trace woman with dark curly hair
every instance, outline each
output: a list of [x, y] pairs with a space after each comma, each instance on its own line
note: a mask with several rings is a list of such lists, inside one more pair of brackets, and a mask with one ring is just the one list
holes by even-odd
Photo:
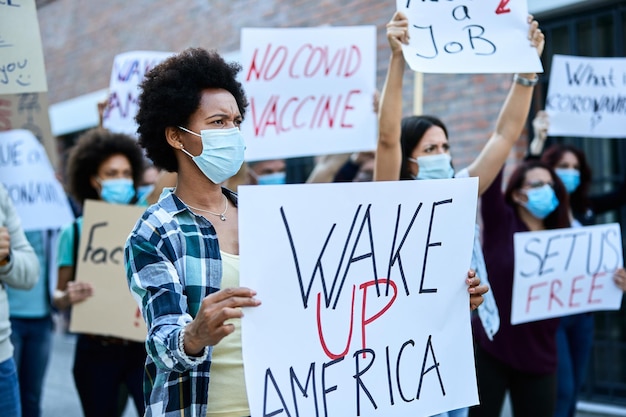
[[[97, 416], [108, 417], [118, 415], [118, 401], [121, 387], [125, 385], [134, 400], [139, 415], [144, 413], [142, 390], [143, 366], [146, 355], [144, 344], [114, 337], [85, 334], [78, 334], [73, 367], [74, 379], [85, 417]], [[102, 200], [115, 204], [128, 204], [136, 201], [136, 187], [142, 175], [144, 163], [143, 153], [133, 138], [123, 134], [113, 133], [100, 127], [89, 131], [80, 137], [70, 154], [67, 167], [70, 192], [82, 206], [86, 199]], [[75, 260], [83, 222], [81, 217], [61, 231], [58, 241], [58, 283], [52, 302], [57, 309], [64, 310], [93, 296], [93, 286], [75, 276]], [[113, 306], [116, 300], [110, 300]]]
[[[126, 243], [125, 256], [129, 286], [141, 309], [148, 328], [145, 388], [146, 416], [195, 415], [250, 415], [244, 382], [240, 329], [241, 308], [260, 305], [253, 290], [239, 287], [239, 263], [237, 195], [220, 184], [239, 171], [244, 159], [244, 143], [239, 127], [243, 120], [248, 102], [241, 85], [235, 78], [241, 66], [226, 62], [215, 52], [193, 47], [169, 58], [148, 72], [142, 85], [137, 116], [139, 141], [156, 166], [178, 174], [176, 188], [150, 207], [136, 225]], [[209, 390], [209, 367], [211, 374]]]

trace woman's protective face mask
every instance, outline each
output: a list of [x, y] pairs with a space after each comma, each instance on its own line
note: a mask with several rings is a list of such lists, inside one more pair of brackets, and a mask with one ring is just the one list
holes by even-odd
[[200, 155], [196, 156], [191, 155], [188, 151], [183, 148], [180, 149], [189, 156], [208, 179], [217, 184], [221, 183], [233, 176], [238, 172], [244, 160], [245, 143], [239, 128], [223, 129], [213, 129], [201, 130], [200, 134], [194, 132], [180, 126], [177, 126], [182, 130], [191, 134], [201, 137], [203, 149]]
[[260, 175], [256, 177], [257, 183], [259, 185], [269, 185], [286, 184], [286, 173], [283, 171], [280, 172], [275, 172], [270, 174], [266, 174]]
[[417, 163], [418, 167], [418, 174], [414, 179], [420, 180], [425, 179], [448, 179], [454, 177], [454, 170], [451, 164], [451, 155], [446, 153], [441, 153], [441, 154], [421, 156], [416, 159], [412, 158], [408, 158], [408, 160]]
[[544, 184], [543, 186], [536, 188], [531, 188], [525, 192], [528, 198], [527, 203], [520, 203], [535, 217], [542, 220], [554, 211], [559, 206], [559, 201], [552, 187], [548, 184]]
[[558, 168], [554, 170], [563, 183], [569, 195], [577, 189], [580, 184], [580, 174], [579, 170], [571, 168], [572, 169]]
[[99, 180], [102, 188], [100, 193], [101, 199], [109, 203], [122, 204], [128, 204], [132, 200], [136, 193], [134, 186], [133, 180], [126, 178], [117, 178], [113, 179]]
[[155, 188], [155, 184], [149, 184], [147, 185], [143, 185], [138, 187], [137, 190], [137, 194], [138, 200], [141, 200], [146, 198], [152, 193]]

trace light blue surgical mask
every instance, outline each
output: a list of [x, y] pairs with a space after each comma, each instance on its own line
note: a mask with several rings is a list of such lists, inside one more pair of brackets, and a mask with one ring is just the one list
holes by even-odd
[[102, 187], [100, 195], [103, 200], [109, 203], [122, 204], [127, 204], [132, 200], [135, 195], [135, 188], [132, 180], [127, 178], [119, 178], [113, 179], [99, 180]]
[[269, 185], [286, 184], [286, 173], [283, 171], [280, 172], [276, 172], [269, 174], [259, 175], [256, 179], [258, 185]]
[[244, 160], [245, 143], [239, 128], [223, 129], [212, 129], [202, 130], [199, 134], [182, 127], [177, 126], [182, 130], [191, 134], [201, 137], [203, 148], [201, 154], [197, 156], [191, 155], [188, 151], [183, 148], [180, 149], [189, 156], [208, 179], [217, 184], [221, 183], [236, 174], [239, 170]]
[[153, 191], [156, 185], [152, 184], [146, 184], [148, 185], [139, 186], [137, 189], [137, 196], [139, 201], [140, 201], [148, 197]]
[[408, 158], [408, 160], [417, 163], [418, 167], [418, 174], [414, 179], [420, 180], [425, 179], [448, 179], [454, 177], [454, 170], [451, 164], [451, 155], [446, 153], [441, 153], [441, 154], [421, 156], [416, 159]]
[[533, 216], [539, 219], [544, 219], [558, 207], [559, 201], [552, 187], [548, 184], [544, 184], [543, 186], [527, 190], [526, 194], [528, 198], [528, 202], [522, 204]]
[[578, 187], [580, 184], [580, 171], [574, 168], [568, 169], [562, 168], [558, 168], [554, 170], [563, 183], [566, 189], [569, 194], [573, 193]]

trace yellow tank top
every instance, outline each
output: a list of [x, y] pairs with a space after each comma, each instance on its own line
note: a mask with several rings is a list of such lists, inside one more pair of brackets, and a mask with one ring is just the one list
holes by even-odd
[[[250, 415], [245, 385], [242, 353], [241, 332], [241, 319], [235, 319], [231, 321], [235, 326], [235, 331], [220, 341], [213, 349], [209, 385], [207, 417], [242, 417]], [[223, 274], [221, 288], [239, 287], [239, 256], [227, 253], [221, 251]]]

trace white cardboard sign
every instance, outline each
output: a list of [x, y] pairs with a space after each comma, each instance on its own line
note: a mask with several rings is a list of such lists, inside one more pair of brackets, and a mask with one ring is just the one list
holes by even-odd
[[531, 46], [528, 36], [527, 7], [526, 1], [509, 2], [508, 0], [494, 1], [469, 1], [448, 0], [444, 1], [404, 0], [396, 0], [397, 10], [404, 12], [409, 21], [410, 44], [403, 46], [404, 56], [412, 70], [427, 73], [494, 73], [543, 72], [542, 65], [535, 48]]
[[515, 256], [515, 269], [511, 318], [511, 324], [517, 324], [590, 311], [609, 310], [616, 310], [620, 308], [623, 292], [614, 284], [612, 277], [615, 270], [623, 266], [621, 231], [618, 222], [612, 224], [532, 232], [523, 232], [514, 234]]
[[21, 219], [23, 230], [37, 230], [56, 229], [66, 225], [74, 219], [65, 191], [56, 177], [44, 148], [31, 131], [21, 129], [0, 132], [0, 178], [12, 200]]
[[377, 127], [376, 116], [373, 107], [376, 77], [376, 28], [372, 26], [350, 27], [290, 28], [274, 29], [244, 28], [241, 35], [243, 74], [243, 83], [250, 102], [245, 122], [241, 126], [246, 141], [246, 161], [371, 150], [375, 148]]
[[147, 72], [173, 54], [168, 52], [146, 51], [131, 51], [116, 55], [114, 61], [110, 79], [108, 103], [103, 115], [103, 126], [111, 131], [136, 136], [137, 126], [135, 119], [138, 109], [139, 86]]
[[548, 134], [554, 136], [591, 137], [598, 138], [626, 138], [626, 58], [596, 58], [558, 55], [554, 55], [550, 72], [550, 79], [545, 108], [550, 118]]
[[257, 417], [283, 413], [294, 416], [429, 416], [478, 403], [467, 289], [465, 278], [470, 265], [477, 199], [477, 178], [464, 179], [386, 182], [247, 186], [240, 187], [240, 284], [255, 290], [262, 303], [259, 307], [246, 309], [242, 321], [242, 340], [246, 383], [251, 415]]

